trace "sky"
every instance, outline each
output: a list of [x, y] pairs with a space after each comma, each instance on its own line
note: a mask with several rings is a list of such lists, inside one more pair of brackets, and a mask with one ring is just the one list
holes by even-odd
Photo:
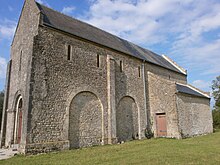
[[[188, 83], [193, 85], [205, 91], [211, 91], [211, 83], [220, 73], [220, 0], [55, 0], [36, 0], [40, 3], [63, 13], [93, 25], [118, 36], [150, 50], [160, 55], [164, 54], [170, 57], [181, 66], [187, 70], [188, 74]], [[7, 63], [10, 58], [10, 47], [14, 33], [20, 14], [24, 0], [1, 0], [0, 13], [0, 90], [4, 90], [5, 75]]]

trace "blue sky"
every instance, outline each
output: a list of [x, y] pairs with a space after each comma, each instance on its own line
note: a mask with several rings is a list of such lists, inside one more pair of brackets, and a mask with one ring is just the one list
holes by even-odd
[[[62, 0], [58, 1], [50, 0], [38, 0], [38, 2], [43, 4], [63, 13], [89, 23], [107, 31], [137, 44], [153, 51], [159, 54], [164, 54], [170, 57], [180, 65], [188, 70], [188, 82], [193, 85], [205, 91], [211, 91], [211, 81], [220, 74], [220, 0], [134, 0]], [[4, 89], [6, 64], [10, 57], [10, 46], [22, 7], [24, 1], [12, 0], [2, 0], [0, 8], [0, 90]]]

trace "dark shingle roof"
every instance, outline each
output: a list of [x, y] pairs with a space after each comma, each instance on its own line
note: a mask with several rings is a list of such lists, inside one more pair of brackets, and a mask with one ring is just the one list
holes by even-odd
[[42, 14], [44, 15], [43, 20], [43, 24], [62, 31], [72, 34], [79, 37], [93, 42], [110, 48], [127, 54], [146, 61], [163, 67], [174, 71], [182, 74], [182, 72], [175, 67], [161, 56], [146, 49], [140, 47], [132, 43], [111, 34], [95, 27], [63, 14], [46, 7], [38, 3], [36, 3]]
[[186, 85], [176, 84], [177, 90], [178, 92], [187, 94], [197, 96], [199, 97], [210, 98], [204, 94], [200, 93], [197, 91], [193, 89]]

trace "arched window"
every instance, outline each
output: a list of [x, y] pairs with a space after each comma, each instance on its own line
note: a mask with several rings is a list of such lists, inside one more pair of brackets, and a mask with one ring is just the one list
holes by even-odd
[[21, 96], [20, 96], [17, 101], [15, 112], [14, 128], [14, 144], [19, 144], [21, 140], [22, 128], [22, 119], [23, 109], [22, 111], [23, 107], [23, 101]]

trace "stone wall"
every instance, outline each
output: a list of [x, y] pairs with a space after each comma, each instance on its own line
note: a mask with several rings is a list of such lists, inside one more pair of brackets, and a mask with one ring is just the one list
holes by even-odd
[[58, 141], [56, 142], [37, 143], [24, 145], [26, 146], [22, 149], [23, 148], [19, 148], [19, 151], [23, 153], [33, 154], [46, 153], [50, 152], [66, 150], [69, 149], [69, 141]]
[[173, 70], [166, 69], [162, 67], [152, 64], [148, 63], [145, 64], [146, 72], [148, 72], [148, 71], [165, 79], [172, 81], [181, 83], [186, 84], [187, 84], [187, 75], [186, 75], [172, 71]]
[[11, 74], [10, 81], [8, 85], [8, 90], [5, 92], [8, 92], [9, 96], [7, 103], [8, 106], [6, 110], [7, 123], [6, 130], [2, 131], [6, 131], [5, 146], [9, 146], [13, 143], [14, 131], [15, 108], [17, 103], [18, 98], [20, 95], [23, 99], [23, 111], [22, 132], [21, 143], [26, 143], [27, 118], [29, 106], [30, 77], [33, 45], [33, 40], [35, 35], [37, 35], [37, 32], [39, 20], [39, 11], [34, 0], [26, 0], [21, 14], [14, 38], [12, 43], [11, 52]]
[[[15, 112], [15, 108], [18, 98], [22, 96], [23, 102], [23, 110], [22, 133], [20, 148], [21, 152], [41, 152], [40, 149], [44, 152], [55, 150], [61, 148], [75, 148], [95, 145], [116, 143], [117, 141], [124, 141], [145, 138], [145, 131], [147, 126], [152, 127], [154, 132], [156, 131], [155, 116], [156, 113], [167, 113], [168, 126], [168, 137], [179, 137], [177, 122], [175, 89], [175, 82], [186, 83], [186, 75], [180, 74], [153, 64], [147, 63], [139, 59], [77, 37], [39, 24], [41, 15], [39, 13], [34, 0], [26, 0], [12, 46], [11, 57], [12, 61], [11, 70], [11, 80], [8, 88], [9, 94], [7, 116], [6, 147], [12, 143], [13, 139]], [[70, 57], [67, 56], [70, 51]]]
[[154, 136], [157, 137], [157, 131], [156, 114], [163, 113], [167, 114], [166, 115], [167, 125], [167, 137], [171, 137], [180, 138], [180, 136], [178, 128], [178, 119], [176, 107], [176, 99], [175, 95], [176, 91], [176, 85], [174, 81], [171, 81], [163, 78], [150, 72], [148, 72], [148, 80], [149, 100], [150, 117], [150, 122], [152, 126], [152, 131], [154, 132]]
[[95, 145], [100, 145], [102, 142], [104, 137], [102, 137], [103, 133], [103, 123], [102, 125], [103, 117], [103, 111], [101, 102], [98, 100], [97, 96], [90, 92], [81, 92], [74, 97], [71, 103], [69, 111], [69, 136], [70, 148], [78, 148]]
[[212, 118], [210, 107], [210, 101], [208, 98], [204, 98], [196, 97], [189, 95], [179, 93], [177, 96], [177, 106], [179, 122], [179, 126], [182, 137], [189, 137], [198, 135], [202, 134], [213, 133]]
[[139, 123], [138, 114], [139, 114], [137, 106], [134, 100], [130, 97], [128, 97], [126, 96], [121, 99], [117, 108], [116, 119], [117, 123], [116, 128], [117, 126], [117, 137], [119, 142], [137, 139], [139, 138]]
[[[101, 144], [113, 143], [117, 142], [116, 128], [116, 124], [124, 121], [116, 120], [116, 115], [120, 100], [124, 97], [129, 97], [133, 99], [137, 107], [136, 109], [135, 126], [137, 138], [141, 138], [145, 137], [144, 133], [146, 126], [146, 114], [144, 98], [144, 82], [141, 69], [142, 61], [133, 57], [128, 56], [96, 45], [56, 31], [46, 27], [40, 26], [38, 35], [35, 39], [34, 45], [32, 82], [33, 86], [32, 97], [32, 106], [30, 127], [27, 139], [29, 144], [36, 143], [42, 143], [56, 141], [62, 141], [69, 140], [69, 136], [70, 110], [70, 105], [73, 99], [78, 93], [85, 92], [90, 92], [96, 95], [102, 106], [103, 111], [102, 118], [102, 137], [98, 136]], [[69, 44], [72, 48], [71, 60], [67, 60], [67, 50]], [[92, 120], [97, 117], [95, 112], [91, 118]], [[99, 55], [99, 66], [97, 66], [97, 55]], [[109, 63], [109, 57], [111, 62]], [[108, 70], [108, 64], [110, 68]]]

